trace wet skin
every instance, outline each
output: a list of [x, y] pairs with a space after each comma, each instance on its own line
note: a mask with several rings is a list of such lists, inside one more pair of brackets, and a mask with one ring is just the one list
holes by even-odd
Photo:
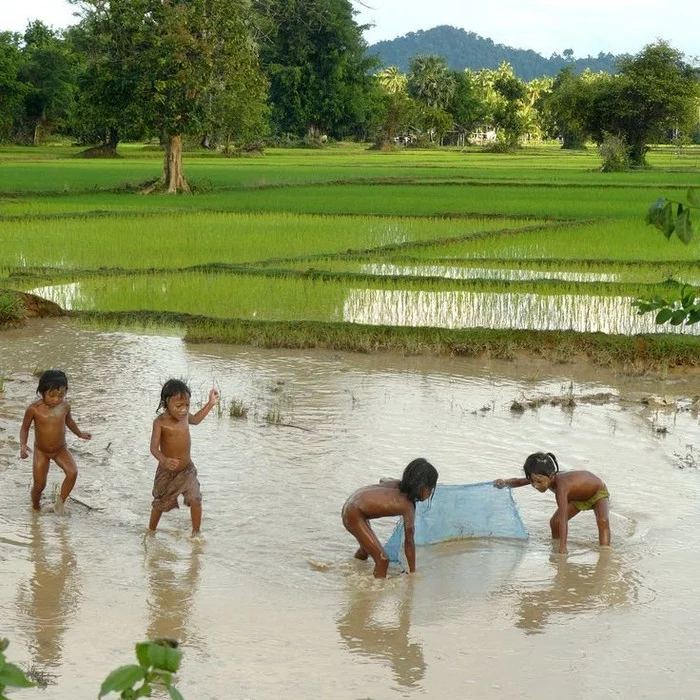
[[[363, 487], [354, 492], [348, 499], [342, 509], [343, 524], [350, 533], [354, 535], [360, 546], [354, 556], [365, 561], [370, 555], [375, 563], [374, 578], [385, 578], [388, 570], [389, 560], [380, 542], [369, 524], [369, 520], [382, 517], [402, 516], [405, 536], [405, 551], [410, 573], [415, 572], [415, 544], [414, 540], [415, 524], [415, 506], [399, 488], [399, 480], [383, 480], [380, 484]], [[421, 493], [421, 501], [428, 499], [433, 492], [426, 486]]]
[[[165, 411], [154, 420], [150, 446], [150, 452], [162, 467], [169, 471], [176, 472], [186, 468], [191, 464], [190, 446], [191, 442], [189, 426], [199, 424], [219, 401], [219, 392], [213, 388], [209, 394], [209, 401], [195, 414], [190, 414], [190, 395], [181, 394], [170, 397], [167, 401]], [[200, 503], [192, 503], [190, 507], [193, 535], [198, 534], [201, 528], [202, 508]], [[162, 512], [152, 508], [148, 530], [155, 531], [159, 522]]]
[[[571, 501], [586, 501], [594, 496], [597, 492], [606, 487], [604, 482], [596, 475], [588, 471], [578, 470], [579, 471], [559, 472], [552, 475], [533, 474], [531, 479], [526, 478], [498, 479], [493, 484], [499, 488], [506, 486], [513, 488], [530, 485], [542, 493], [550, 490], [556, 494], [557, 509], [550, 520], [550, 527], [553, 540], [559, 540], [559, 554], [567, 554], [568, 521], [580, 512]], [[605, 547], [610, 546], [609, 508], [609, 498], [602, 498], [594, 504], [592, 509], [595, 513], [599, 536], [599, 545]]]
[[65, 503], [74, 486], [77, 478], [77, 467], [71, 454], [66, 445], [66, 427], [78, 437], [87, 440], [91, 439], [91, 434], [80, 430], [72, 417], [70, 404], [66, 399], [66, 388], [49, 390], [27, 408], [20, 431], [20, 459], [26, 459], [29, 454], [28, 440], [30, 428], [33, 422], [35, 435], [33, 463], [33, 483], [31, 493], [32, 506], [36, 510], [40, 510], [40, 499], [45, 487], [51, 459], [59, 466], [65, 475], [60, 492], [61, 501]]

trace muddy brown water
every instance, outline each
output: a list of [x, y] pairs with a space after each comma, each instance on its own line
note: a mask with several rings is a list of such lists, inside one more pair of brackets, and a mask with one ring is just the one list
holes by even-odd
[[[634, 378], [574, 365], [296, 351], [188, 345], [175, 335], [85, 330], [62, 318], [0, 333], [0, 374], [5, 378], [0, 403], [0, 635], [11, 639], [7, 658], [39, 672], [51, 683], [44, 690], [17, 691], [17, 697], [59, 699], [94, 697], [110, 669], [132, 662], [134, 642], [159, 635], [179, 638], [185, 653], [177, 684], [187, 700], [261, 698], [697, 698], [700, 678], [696, 660], [700, 639], [696, 598], [699, 565], [700, 429], [689, 400], [700, 391], [698, 377]], [[527, 453], [541, 449], [555, 451], [564, 468], [589, 468], [603, 476], [611, 492], [613, 551], [598, 551], [594, 518], [586, 512], [571, 522], [570, 557], [553, 556], [547, 522], [554, 509], [553, 496], [525, 488], [513, 491], [531, 538], [527, 542], [472, 540], [418, 548], [418, 574], [410, 577], [393, 568], [387, 581], [373, 581], [369, 564], [353, 560], [354, 543], [340, 522], [339, 509], [353, 488], [399, 473], [410, 459], [423, 455], [437, 466], [442, 483], [468, 483], [518, 475]], [[170, 375], [188, 379], [197, 405], [215, 382], [224, 404], [191, 432], [204, 498], [203, 542], [191, 542], [187, 509], [164, 515], [156, 539], [144, 538], [154, 466], [147, 447], [161, 384]], [[93, 441], [68, 440], [80, 470], [75, 494], [96, 511], [73, 502], [70, 517], [60, 518], [46, 509], [36, 517], [29, 508], [30, 461], [19, 461], [19, 422], [36, 389], [35, 370], [59, 366], [68, 373], [74, 417]], [[564, 408], [547, 404], [518, 414], [510, 411], [512, 400], [570, 393], [580, 395], [611, 392], [613, 400]], [[640, 403], [648, 395], [672, 396], [680, 402], [669, 409]], [[227, 408], [235, 399], [249, 408], [246, 420], [231, 419]], [[52, 467], [47, 496], [61, 480]], [[389, 534], [392, 523], [377, 523], [382, 538]], [[266, 423], [267, 415], [278, 415], [282, 424]]]

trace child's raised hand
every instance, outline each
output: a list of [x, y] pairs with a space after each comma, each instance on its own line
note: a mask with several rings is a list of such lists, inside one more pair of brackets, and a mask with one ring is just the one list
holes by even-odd
[[210, 391], [209, 396], [209, 403], [212, 405], [216, 405], [219, 401], [220, 397], [220, 393], [219, 392], [216, 388], [212, 388]]

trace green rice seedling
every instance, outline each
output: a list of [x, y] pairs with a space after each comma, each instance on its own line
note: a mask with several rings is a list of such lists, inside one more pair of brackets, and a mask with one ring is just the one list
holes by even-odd
[[280, 425], [283, 421], [282, 414], [278, 406], [269, 408], [264, 417], [264, 421], [268, 424], [273, 425]]
[[229, 407], [229, 414], [231, 418], [242, 419], [246, 419], [248, 415], [248, 408], [242, 401], [236, 400], [232, 400]]
[[470, 233], [503, 227], [498, 221], [485, 219], [469, 220], [305, 216], [282, 214], [227, 214], [193, 213], [155, 216], [100, 219], [97, 223], [89, 218], [55, 220], [50, 225], [40, 220], [0, 221], [3, 244], [0, 254], [0, 270], [24, 271], [30, 268], [107, 271], [123, 269], [180, 268], [196, 265], [243, 264], [321, 254], [338, 254], [349, 249], [365, 250], [404, 245], [409, 242], [460, 238]]

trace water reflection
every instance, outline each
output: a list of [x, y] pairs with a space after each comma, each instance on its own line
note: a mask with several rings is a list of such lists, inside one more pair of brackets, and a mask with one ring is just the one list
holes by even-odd
[[405, 588], [389, 590], [381, 589], [370, 591], [354, 589], [348, 593], [349, 603], [346, 611], [338, 620], [337, 624], [340, 635], [350, 652], [363, 655], [390, 667], [395, 680], [401, 687], [412, 688], [418, 686], [425, 676], [426, 668], [422, 644], [411, 640], [411, 616], [413, 605], [414, 582], [407, 579]]
[[662, 330], [654, 323], [654, 314], [638, 315], [632, 306], [633, 297], [600, 296], [560, 294], [556, 295], [542, 295], [530, 293], [508, 293], [453, 291], [425, 291], [356, 289], [349, 292], [344, 305], [343, 320], [347, 322], [372, 325], [420, 326], [447, 328], [471, 328], [482, 327], [499, 329], [564, 330], [631, 335], [641, 333], [675, 333], [700, 334], [700, 326], [663, 326]]
[[515, 281], [549, 279], [556, 279], [574, 282], [616, 282], [620, 280], [620, 274], [593, 272], [583, 272], [552, 270], [489, 268], [460, 266], [434, 265], [417, 265], [413, 266], [385, 264], [370, 264], [361, 266], [361, 271], [365, 273], [382, 276], [423, 276], [438, 277], [454, 279], [486, 279]]
[[65, 519], [32, 513], [30, 527], [32, 542], [30, 546], [30, 561], [35, 569], [27, 586], [20, 586], [18, 608], [26, 617], [32, 638], [29, 644], [33, 661], [39, 667], [60, 665], [62, 659], [63, 637], [76, 610], [79, 598], [77, 560], [70, 541], [70, 523]]
[[153, 639], [163, 637], [176, 639], [182, 643], [186, 642], [191, 631], [190, 622], [193, 601], [199, 584], [202, 552], [202, 542], [194, 541], [187, 544], [189, 553], [179, 552], [168, 543], [147, 535], [145, 566], [149, 587], [147, 639]]
[[549, 564], [555, 576], [539, 589], [519, 592], [519, 600], [516, 604], [516, 626], [529, 634], [541, 633], [552, 618], [565, 615], [589, 613], [608, 607], [619, 606], [637, 598], [639, 582], [637, 573], [629, 568], [619, 552], [602, 549], [594, 563], [583, 563], [556, 556], [552, 557]]

